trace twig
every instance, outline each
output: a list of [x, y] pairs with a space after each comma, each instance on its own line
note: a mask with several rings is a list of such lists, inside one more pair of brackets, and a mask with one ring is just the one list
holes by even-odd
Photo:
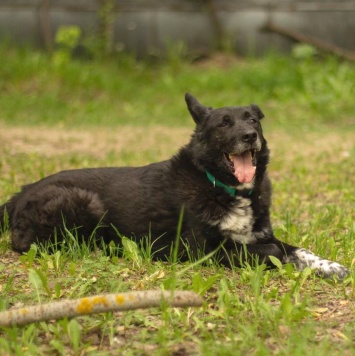
[[135, 291], [117, 294], [106, 294], [87, 297], [75, 300], [67, 300], [32, 306], [14, 310], [5, 311], [0, 313], [0, 326], [24, 325], [29, 323], [75, 317], [85, 315], [115, 311], [122, 311], [158, 307], [164, 305], [174, 307], [196, 307], [202, 305], [202, 299], [198, 294], [188, 291], [162, 291], [151, 290], [149, 291]]
[[261, 28], [263, 29], [261, 30], [274, 32], [289, 38], [296, 41], [309, 44], [317, 48], [322, 51], [331, 53], [341, 58], [351, 61], [355, 61], [355, 52], [346, 50], [339, 47], [328, 42], [315, 38], [315, 37], [303, 34], [297, 31], [290, 30], [282, 26], [277, 25], [271, 22], [269, 22]]

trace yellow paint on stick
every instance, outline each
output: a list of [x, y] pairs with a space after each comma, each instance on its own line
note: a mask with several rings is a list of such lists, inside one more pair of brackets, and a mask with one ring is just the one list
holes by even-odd
[[91, 299], [89, 298], [84, 298], [82, 299], [77, 307], [77, 312], [81, 314], [86, 314], [91, 312], [95, 305], [97, 305], [101, 304], [105, 306], [109, 306], [110, 303], [109, 302], [105, 296], [96, 296]]
[[120, 305], [124, 304], [125, 302], [125, 297], [122, 295], [117, 295], [115, 299], [116, 299], [116, 303]]
[[86, 314], [91, 312], [93, 307], [93, 305], [92, 300], [91, 302], [89, 298], [83, 298], [80, 302], [78, 306], [77, 307], [77, 312], [80, 314]]
[[101, 304], [106, 305], [104, 306], [109, 306], [109, 302], [106, 297], [102, 296], [97, 296], [93, 298], [93, 303], [94, 305]]

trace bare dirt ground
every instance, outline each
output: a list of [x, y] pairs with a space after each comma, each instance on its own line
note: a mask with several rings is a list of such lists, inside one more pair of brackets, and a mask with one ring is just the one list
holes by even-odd
[[179, 146], [188, 142], [191, 132], [190, 128], [169, 128], [161, 126], [147, 127], [138, 127], [122, 126], [114, 129], [102, 128], [71, 129], [40, 127], [15, 127], [0, 125], [0, 151], [6, 150], [9, 154], [30, 153], [35, 153], [46, 156], [52, 156], [78, 153], [91, 155], [97, 158], [103, 158], [108, 153], [113, 151], [118, 153], [127, 147], [131, 147], [137, 150], [152, 147], [159, 150], [161, 148], [169, 151], [174, 148], [175, 152]]
[[[166, 159], [183, 145], [187, 143], [192, 133], [192, 129], [187, 127], [179, 128], [171, 128], [163, 126], [142, 127], [128, 126], [121, 126], [113, 129], [105, 128], [80, 128], [72, 129], [41, 127], [13, 127], [0, 124], [0, 152], [5, 151], [10, 154], [33, 153], [46, 156], [73, 154], [88, 154], [98, 158], [103, 158], [110, 152], [118, 153], [130, 147], [133, 151], [146, 150], [150, 148], [167, 153]], [[335, 150], [341, 154], [333, 159], [341, 159], [348, 158], [355, 143], [352, 132], [344, 132], [340, 135], [334, 132], [304, 134], [301, 141], [291, 143], [292, 137], [284, 132], [275, 131], [267, 134], [268, 144], [275, 153], [285, 153], [286, 148], [288, 156], [297, 154], [306, 157], [320, 153], [328, 154], [331, 160]]]

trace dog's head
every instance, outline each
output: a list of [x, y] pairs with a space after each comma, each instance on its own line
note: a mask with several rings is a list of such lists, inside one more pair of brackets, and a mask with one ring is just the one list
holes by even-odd
[[209, 171], [216, 177], [224, 183], [233, 186], [237, 186], [241, 184], [253, 183], [256, 173], [256, 169], [259, 159], [267, 154], [266, 142], [263, 136], [260, 121], [264, 116], [262, 112], [258, 106], [253, 104], [249, 106], [231, 107], [226, 107], [215, 109], [201, 105], [193, 95], [186, 93], [185, 98], [189, 111], [193, 118], [196, 124], [196, 129], [191, 142], [191, 148], [194, 152], [195, 163], [205, 170]]

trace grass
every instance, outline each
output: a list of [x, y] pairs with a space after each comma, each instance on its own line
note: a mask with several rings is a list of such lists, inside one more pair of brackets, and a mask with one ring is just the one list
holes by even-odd
[[[272, 218], [276, 235], [282, 240], [308, 248], [318, 254], [353, 267], [355, 250], [354, 199], [354, 126], [353, 97], [355, 78], [354, 65], [331, 58], [298, 60], [273, 54], [261, 59], [244, 60], [226, 57], [222, 65], [215, 59], [203, 63], [171, 62], [160, 65], [135, 62], [126, 56], [110, 62], [70, 62], [59, 65], [42, 53], [26, 49], [16, 49], [3, 45], [0, 50], [2, 61], [0, 68], [0, 172], [0, 202], [6, 201], [22, 185], [62, 169], [110, 165], [139, 165], [168, 158], [187, 140], [193, 126], [183, 102], [184, 91], [191, 91], [206, 105], [218, 106], [257, 103], [265, 113], [264, 131], [272, 150], [271, 175], [274, 187]], [[149, 251], [125, 253], [123, 258], [75, 246], [49, 254], [46, 250], [32, 251], [20, 257], [9, 249], [9, 233], [5, 231], [0, 238], [0, 310], [65, 298], [75, 298], [95, 294], [175, 287], [200, 292], [206, 302], [202, 309], [155, 309], [102, 315], [0, 329], [0, 350], [4, 355], [81, 354], [234, 355], [242, 354], [269, 355], [353, 354], [355, 341], [355, 272], [342, 283], [317, 278], [308, 270], [297, 272], [290, 266], [268, 270], [261, 266], [227, 270], [210, 261], [206, 265], [174, 262], [152, 262]]]
[[73, 61], [59, 65], [49, 59], [45, 54], [26, 50], [14, 50], [4, 45], [0, 49], [0, 56], [5, 59], [0, 69], [1, 91], [0, 103], [1, 109], [0, 120], [14, 124], [52, 124], [65, 126], [129, 124], [134, 126], [162, 124], [168, 126], [192, 125], [184, 105], [175, 105], [183, 102], [183, 93], [189, 91], [205, 102], [218, 106], [257, 103], [267, 112], [274, 125], [291, 125], [295, 128], [300, 125], [307, 127], [316, 125], [319, 121], [331, 123], [336, 119], [337, 126], [348, 123], [349, 116], [353, 115], [353, 97], [355, 78], [353, 65], [330, 58], [322, 62], [311, 60], [301, 60], [271, 54], [262, 61], [256, 59], [236, 60], [226, 68], [216, 65], [210, 65], [206, 70], [206, 63], [201, 62], [194, 66], [182, 62], [160, 66], [142, 62], [136, 62], [124, 55], [112, 62], [85, 62]]

